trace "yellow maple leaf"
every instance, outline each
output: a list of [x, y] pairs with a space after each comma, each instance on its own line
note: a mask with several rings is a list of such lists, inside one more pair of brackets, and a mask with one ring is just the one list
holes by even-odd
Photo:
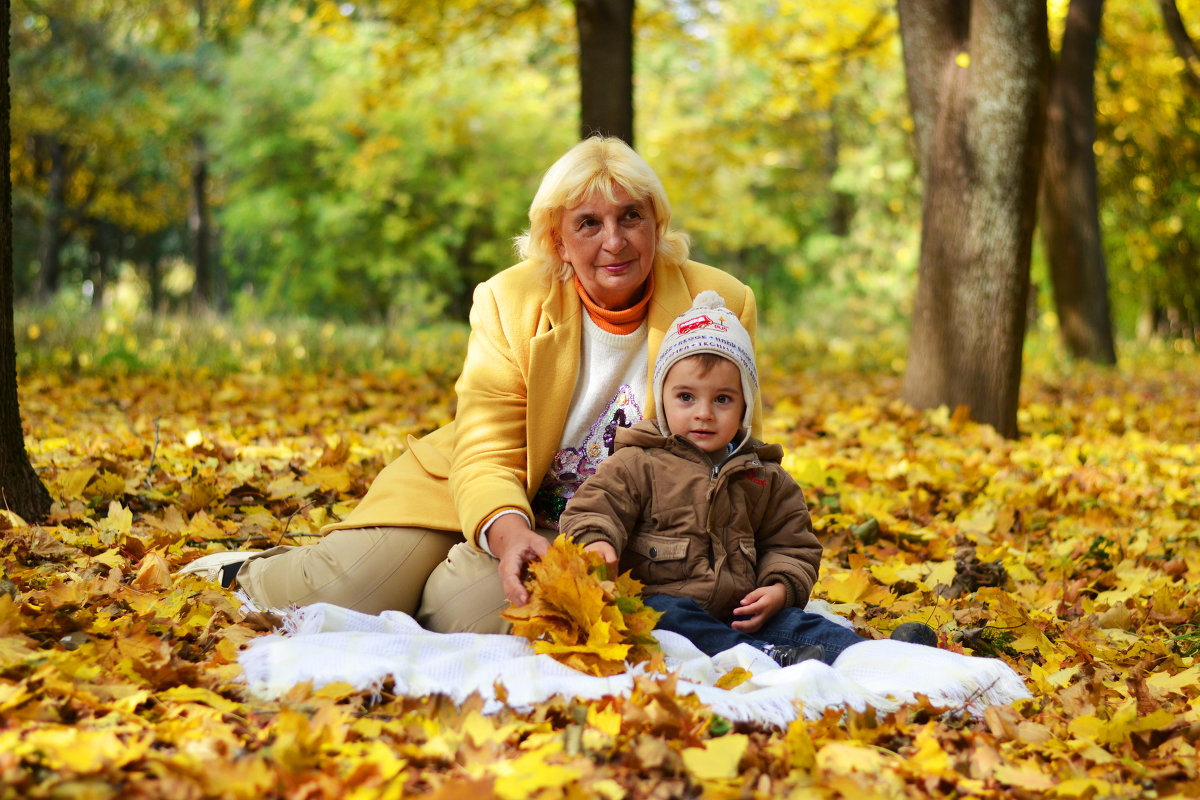
[[730, 690], [740, 685], [753, 676], [749, 671], [741, 667], [735, 667], [721, 676], [716, 683], [717, 687], [723, 689]]
[[701, 780], [719, 780], [736, 778], [738, 774], [738, 766], [749, 745], [749, 737], [743, 734], [729, 734], [706, 742], [704, 747], [695, 747], [685, 748], [681, 754], [685, 766], [692, 775]]

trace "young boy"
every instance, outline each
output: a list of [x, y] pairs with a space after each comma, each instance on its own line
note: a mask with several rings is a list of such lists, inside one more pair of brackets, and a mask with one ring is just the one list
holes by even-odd
[[830, 663], [847, 647], [865, 640], [850, 630], [804, 608], [818, 573], [822, 548], [815, 535], [801, 489], [781, 466], [782, 448], [751, 438], [749, 428], [758, 385], [751, 338], [718, 294], [707, 290], [672, 324], [661, 345], [652, 381], [658, 416], [617, 432], [616, 450], [578, 490], [560, 518], [560, 531], [645, 584], [644, 601], [663, 613], [657, 627], [680, 633], [710, 656], [743, 642], [764, 651], [784, 667], [812, 657]]

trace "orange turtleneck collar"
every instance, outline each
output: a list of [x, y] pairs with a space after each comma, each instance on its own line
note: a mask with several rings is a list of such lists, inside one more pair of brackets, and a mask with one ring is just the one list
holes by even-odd
[[603, 308], [596, 304], [588, 294], [577, 276], [573, 276], [574, 284], [581, 301], [592, 321], [604, 331], [622, 336], [636, 331], [647, 315], [648, 307], [654, 288], [652, 272], [648, 277], [642, 299], [636, 304], [628, 309], [614, 311]]

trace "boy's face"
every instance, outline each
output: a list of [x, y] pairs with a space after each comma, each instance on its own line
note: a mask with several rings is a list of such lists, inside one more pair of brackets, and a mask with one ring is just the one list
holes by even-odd
[[674, 364], [668, 372], [663, 385], [663, 410], [671, 433], [682, 436], [707, 453], [715, 453], [726, 447], [736, 434], [741, 424], [746, 408], [739, 370], [731, 361], [722, 358], [706, 372], [700, 359], [688, 356]]

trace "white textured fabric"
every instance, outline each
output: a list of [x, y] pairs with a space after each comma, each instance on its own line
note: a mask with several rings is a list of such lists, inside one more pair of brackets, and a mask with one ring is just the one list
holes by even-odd
[[[556, 696], [585, 699], [630, 695], [638, 668], [607, 678], [589, 676], [536, 653], [525, 639], [509, 635], [430, 633], [399, 611], [370, 616], [322, 603], [285, 612], [285, 632], [253, 639], [239, 657], [249, 689], [259, 697], [277, 698], [299, 682], [311, 681], [315, 687], [342, 681], [362, 691], [377, 688], [390, 678], [395, 694], [418, 697], [442, 694], [459, 703], [476, 692], [483, 698], [486, 714], [501, 709], [494, 686], [505, 686], [508, 706], [520, 712]], [[671, 669], [680, 673], [679, 692], [693, 693], [725, 719], [783, 727], [801, 715], [814, 719], [831, 707], [891, 711], [922, 693], [936, 706], [960, 708], [977, 715], [991, 704], [1007, 704], [1030, 695], [1019, 676], [1002, 661], [965, 656], [924, 646], [887, 640], [869, 641], [847, 649], [832, 667], [812, 660], [782, 669], [759, 651], [744, 644], [710, 658], [681, 636], [661, 630], [657, 635]], [[753, 677], [733, 690], [717, 689], [715, 682], [737, 665], [749, 670]]]
[[615, 334], [602, 330], [585, 312], [581, 342], [580, 362], [574, 393], [560, 443], [559, 449], [579, 448], [588, 438], [597, 421], [607, 413], [609, 403], [621, 386], [631, 387], [633, 396], [625, 407], [627, 416], [635, 409], [642, 415], [626, 420], [629, 427], [639, 421], [646, 413], [642, 405], [647, 395], [649, 367], [649, 356], [647, 346], [649, 328], [645, 320], [634, 332], [627, 334]]

